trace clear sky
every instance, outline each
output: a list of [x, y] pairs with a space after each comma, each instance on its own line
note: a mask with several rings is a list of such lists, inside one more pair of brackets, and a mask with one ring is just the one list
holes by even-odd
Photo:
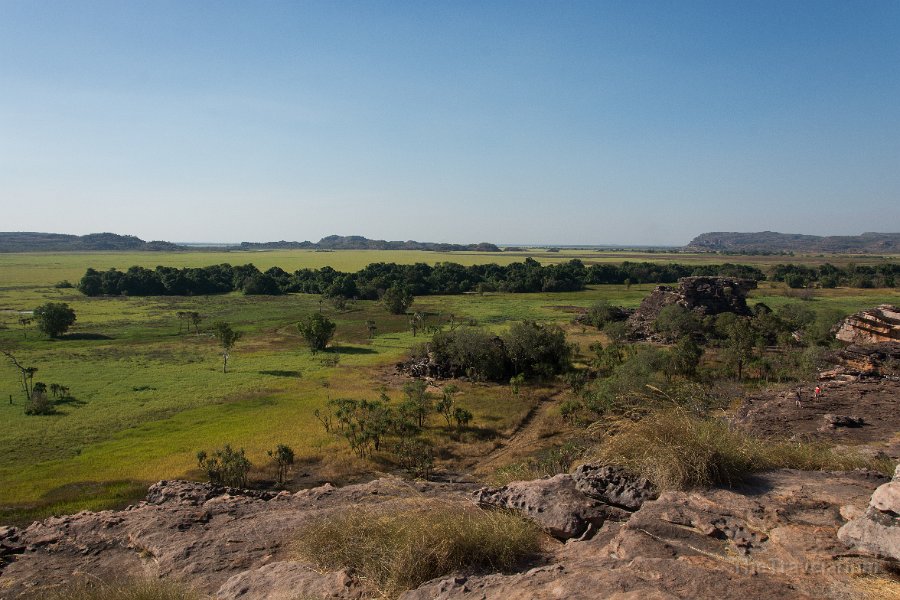
[[316, 240], [330, 234], [427, 241], [582, 244], [683, 244], [702, 231], [778, 231], [826, 235], [900, 230], [900, 1], [616, 1], [342, 1], [304, 2], [0, 0], [0, 231], [113, 232], [174, 241]]

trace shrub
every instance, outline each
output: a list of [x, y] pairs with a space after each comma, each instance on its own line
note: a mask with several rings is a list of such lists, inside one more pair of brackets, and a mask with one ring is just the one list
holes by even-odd
[[313, 353], [324, 350], [334, 334], [336, 328], [336, 324], [320, 313], [313, 313], [297, 324], [298, 330], [306, 342]]
[[215, 451], [211, 457], [201, 450], [197, 454], [198, 465], [206, 474], [211, 483], [234, 487], [247, 487], [247, 474], [251, 466], [250, 461], [246, 458], [244, 449], [235, 450], [227, 443], [223, 448]]
[[36, 319], [38, 328], [41, 332], [55, 338], [66, 332], [71, 325], [76, 321], [76, 316], [74, 310], [69, 307], [67, 303], [59, 303], [49, 302], [38, 307], [34, 311], [34, 318]]
[[408, 308], [412, 305], [414, 299], [412, 294], [408, 288], [398, 285], [394, 285], [386, 290], [381, 299], [382, 305], [392, 314], [404, 314]]
[[541, 545], [541, 535], [536, 526], [510, 513], [499, 511], [484, 511], [472, 506], [453, 505], [432, 500], [416, 500], [397, 507], [377, 507], [338, 512], [306, 525], [297, 534], [297, 550], [301, 556], [323, 568], [349, 568], [378, 587], [386, 595], [395, 596], [404, 590], [414, 588], [429, 580], [455, 572], [485, 570], [493, 571], [510, 569], [524, 558], [537, 553]]
[[50, 415], [56, 413], [54, 402], [47, 396], [46, 387], [43, 383], [38, 382], [34, 384], [31, 396], [25, 406], [25, 415]]

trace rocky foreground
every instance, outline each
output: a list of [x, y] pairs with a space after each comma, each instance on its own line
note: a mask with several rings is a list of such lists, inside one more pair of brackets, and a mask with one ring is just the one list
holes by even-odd
[[586, 466], [569, 475], [477, 491], [473, 485], [411, 482], [391, 477], [338, 489], [329, 485], [294, 493], [253, 492], [182, 481], [163, 481], [152, 486], [145, 501], [121, 511], [88, 512], [36, 522], [24, 530], [0, 527], [0, 599], [14, 598], [82, 578], [143, 577], [177, 579], [217, 599], [374, 598], [377, 593], [348, 571], [322, 573], [296, 558], [293, 548], [296, 529], [314, 517], [367, 507], [388, 510], [422, 498], [438, 498], [446, 502], [513, 508], [540, 524], [549, 534], [543, 556], [515, 573], [455, 574], [428, 583], [401, 596], [404, 600], [468, 598], [536, 599], [549, 598], [673, 599], [678, 598], [826, 598], [841, 599], [887, 597], [900, 589], [896, 573], [900, 532], [900, 468], [894, 481], [869, 471], [827, 473], [786, 470], [762, 474], [737, 489], [655, 494], [646, 482], [629, 477], [618, 469]]

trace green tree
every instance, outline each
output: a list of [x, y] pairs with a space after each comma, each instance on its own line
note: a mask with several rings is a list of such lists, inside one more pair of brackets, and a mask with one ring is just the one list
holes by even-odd
[[242, 334], [233, 330], [229, 324], [223, 321], [215, 321], [212, 326], [213, 334], [217, 339], [223, 351], [223, 373], [227, 372], [227, 364], [230, 352], [236, 343], [242, 336]]
[[723, 313], [717, 318], [716, 327], [725, 337], [722, 354], [725, 364], [734, 369], [738, 380], [742, 378], [744, 367], [753, 357], [757, 336], [748, 318], [736, 316], [732, 313]]
[[294, 450], [290, 447], [284, 444], [278, 444], [274, 450], [267, 451], [268, 456], [275, 462], [277, 469], [277, 483], [283, 486], [288, 467], [294, 463], [295, 455]]
[[307, 343], [310, 349], [314, 354], [325, 349], [332, 338], [336, 328], [336, 324], [320, 313], [313, 313], [297, 324], [297, 327], [301, 335]]
[[442, 390], [442, 396], [438, 401], [435, 408], [437, 412], [443, 415], [447, 422], [448, 429], [451, 425], [451, 423], [454, 413], [454, 396], [460, 389], [456, 386], [451, 384], [446, 386]]
[[250, 460], [246, 458], [244, 449], [235, 450], [227, 443], [223, 448], [215, 451], [211, 456], [201, 449], [197, 454], [198, 465], [206, 474], [211, 483], [234, 487], [247, 487], [247, 474], [251, 467]]
[[699, 345], [689, 336], [684, 336], [669, 350], [668, 359], [663, 369], [667, 379], [670, 380], [676, 376], [680, 376], [691, 380], [696, 374], [703, 352], [703, 348]]
[[401, 407], [401, 411], [408, 415], [417, 423], [418, 427], [423, 427], [426, 416], [431, 412], [431, 400], [427, 393], [427, 384], [424, 380], [416, 379], [404, 385], [403, 390], [406, 396], [406, 399]]
[[27, 402], [30, 402], [32, 398], [33, 388], [33, 382], [34, 374], [38, 371], [37, 367], [26, 366], [22, 365], [12, 353], [6, 350], [1, 350], [2, 354], [5, 355], [19, 372], [21, 377], [21, 386]]
[[74, 310], [70, 308], [68, 304], [64, 303], [59, 303], [49, 302], [38, 307], [34, 311], [34, 315], [39, 330], [53, 338], [58, 337], [67, 331], [70, 326], [76, 321], [76, 316]]
[[408, 308], [412, 305], [414, 298], [408, 287], [397, 285], [393, 285], [384, 292], [381, 301], [385, 308], [392, 314], [404, 314]]

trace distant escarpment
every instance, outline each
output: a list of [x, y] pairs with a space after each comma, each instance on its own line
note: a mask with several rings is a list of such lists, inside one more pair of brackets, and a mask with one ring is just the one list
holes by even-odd
[[821, 236], [797, 234], [788, 234], [768, 231], [747, 233], [731, 232], [713, 232], [701, 234], [693, 239], [685, 248], [695, 251], [734, 253], [770, 253], [793, 252], [843, 253], [893, 253], [900, 252], [900, 233], [866, 233], [856, 236]]
[[238, 248], [244, 250], [295, 249], [338, 250], [412, 250], [439, 251], [443, 252], [456, 251], [501, 252], [500, 248], [493, 244], [485, 242], [474, 244], [459, 244], [406, 241], [395, 241], [375, 240], [360, 236], [344, 236], [333, 235], [322, 238], [319, 242], [315, 243], [309, 241], [297, 242], [284, 241], [259, 243], [253, 242], [242, 242]]
[[185, 248], [174, 243], [163, 241], [153, 241], [147, 242], [135, 236], [121, 235], [110, 233], [97, 233], [81, 236], [65, 234], [30, 232], [0, 232], [0, 252], [39, 252], [78, 251], [159, 251], [185, 250]]

